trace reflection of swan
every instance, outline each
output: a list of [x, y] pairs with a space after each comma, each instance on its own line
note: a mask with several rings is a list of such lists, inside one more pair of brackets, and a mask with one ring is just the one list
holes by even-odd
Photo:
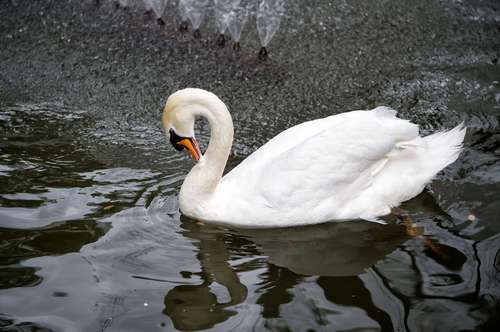
[[[267, 318], [278, 317], [281, 306], [291, 301], [294, 297], [288, 293], [305, 278], [301, 275], [316, 275], [324, 277], [343, 277], [361, 274], [377, 261], [395, 249], [407, 239], [403, 226], [391, 224], [386, 226], [360, 221], [349, 223], [332, 223], [284, 229], [223, 229], [193, 222], [186, 217], [181, 216], [183, 233], [187, 238], [196, 240], [198, 249], [197, 255], [202, 271], [193, 273], [201, 278], [201, 283], [197, 284], [177, 285], [166, 294], [164, 313], [169, 316], [176, 328], [182, 330], [207, 329], [227, 321], [239, 311], [237, 305], [247, 300], [248, 292], [246, 287], [240, 280], [239, 273], [261, 270], [259, 276], [260, 294], [256, 302], [262, 306], [262, 314]], [[251, 251], [250, 257], [261, 257], [265, 254], [271, 264], [264, 268], [262, 259], [258, 259], [235, 264], [239, 257], [248, 256]], [[334, 254], [324, 255], [334, 250]]]
[[409, 238], [406, 234], [404, 227], [392, 224], [383, 225], [359, 221], [345, 223], [329, 223], [296, 228], [256, 230], [238, 230], [239, 234], [249, 236], [251, 240], [261, 245], [263, 253], [268, 256], [269, 262], [279, 266], [285, 267], [298, 274], [307, 275], [336, 276], [354, 276], [359, 274], [393, 251]]
[[[201, 270], [199, 274], [204, 283], [197, 285], [179, 285], [170, 290], [166, 296], [164, 313], [170, 317], [176, 329], [187, 330], [207, 329], [225, 321], [237, 313], [229, 308], [243, 302], [247, 296], [247, 289], [240, 281], [237, 274], [231, 267], [229, 263], [230, 257], [226, 245], [221, 237], [221, 233], [210, 233], [206, 230], [200, 231], [200, 226], [192, 222], [182, 223], [186, 231], [185, 235], [193, 239], [199, 240], [199, 251], [197, 257], [201, 265]], [[221, 302], [211, 289], [214, 283], [224, 286], [228, 293], [229, 299]]]
[[[233, 136], [233, 127], [231, 117], [225, 105], [212, 93], [199, 89], [184, 89], [173, 94], [167, 101], [163, 115], [163, 125], [170, 134], [170, 140], [177, 150], [187, 149], [198, 162], [186, 178], [180, 191], [180, 208], [184, 214], [202, 220], [251, 227], [289, 226], [303, 224], [310, 224], [333, 220], [362, 218], [372, 220], [376, 217], [390, 213], [391, 208], [417, 195], [437, 172], [457, 159], [466, 130], [459, 126], [447, 132], [437, 133], [423, 138], [418, 135], [418, 126], [407, 121], [396, 118], [395, 111], [382, 106], [370, 111], [354, 111], [304, 123], [284, 131], [247, 158], [222, 179], [222, 174], [230, 152]], [[211, 139], [206, 152], [203, 156], [194, 137], [194, 124], [196, 115], [206, 117], [211, 125]]]
[[[388, 218], [388, 225], [383, 225], [361, 221], [354, 221], [346, 223], [328, 223], [303, 227], [294, 227], [274, 229], [236, 229], [235, 232], [260, 245], [263, 254], [267, 255], [269, 262], [302, 275], [316, 275], [333, 277], [352, 276], [358, 275], [395, 250], [404, 243], [411, 238], [419, 237], [423, 244], [421, 248], [426, 256], [446, 267], [462, 266], [463, 258], [459, 251], [443, 243], [436, 242], [434, 238], [424, 235], [423, 228], [418, 227], [409, 232], [409, 224], [402, 223], [398, 225]], [[447, 215], [437, 204], [433, 196], [425, 192], [403, 204], [402, 208], [413, 217], [424, 218], [431, 216], [433, 218], [440, 217], [446, 219]], [[411, 227], [416, 227], [412, 222]]]

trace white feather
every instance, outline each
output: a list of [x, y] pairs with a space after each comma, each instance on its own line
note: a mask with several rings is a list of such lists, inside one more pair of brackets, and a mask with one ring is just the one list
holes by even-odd
[[[225, 165], [232, 141], [232, 124], [225, 123], [228, 118], [224, 104], [214, 95], [200, 89], [185, 89], [183, 93], [183, 104], [188, 105], [189, 98], [194, 101], [204, 99], [205, 111], [200, 113], [208, 118], [212, 129], [211, 142], [203, 160], [195, 166], [186, 179], [181, 190], [180, 209], [189, 216], [203, 220], [247, 227], [272, 227], [310, 224], [334, 220], [344, 220], [362, 218], [372, 221], [378, 221], [377, 217], [390, 213], [391, 208], [419, 194], [427, 183], [442, 169], [457, 159], [460, 153], [466, 129], [461, 125], [451, 130], [424, 137], [418, 136], [418, 126], [408, 121], [396, 117], [396, 111], [386, 107], [378, 107], [370, 111], [354, 111], [307, 122], [291, 128], [279, 134], [252, 154], [221, 179], [219, 174]], [[167, 101], [165, 112], [172, 112]], [[196, 188], [204, 188], [202, 193]]]

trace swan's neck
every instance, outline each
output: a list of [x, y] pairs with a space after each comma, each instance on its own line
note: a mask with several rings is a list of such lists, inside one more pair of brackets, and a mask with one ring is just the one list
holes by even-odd
[[197, 116], [203, 116], [208, 120], [211, 130], [211, 135], [208, 147], [204, 155], [192, 169], [185, 179], [181, 188], [180, 197], [181, 209], [187, 205], [199, 204], [199, 208], [203, 208], [204, 203], [208, 201], [215, 192], [222, 177], [225, 166], [229, 156], [232, 144], [234, 131], [231, 117], [225, 105], [217, 98], [198, 101], [198, 107], [194, 107], [192, 112]]

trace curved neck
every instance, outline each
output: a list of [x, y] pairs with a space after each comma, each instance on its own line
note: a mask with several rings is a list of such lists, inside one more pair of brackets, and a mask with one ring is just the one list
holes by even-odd
[[222, 177], [225, 166], [229, 156], [232, 144], [234, 131], [231, 117], [224, 103], [213, 95], [211, 96], [206, 96], [193, 102], [191, 112], [196, 116], [203, 116], [208, 120], [211, 130], [211, 134], [208, 147], [204, 155], [192, 169], [185, 179], [181, 189], [181, 195], [189, 199], [203, 198], [214, 193]]

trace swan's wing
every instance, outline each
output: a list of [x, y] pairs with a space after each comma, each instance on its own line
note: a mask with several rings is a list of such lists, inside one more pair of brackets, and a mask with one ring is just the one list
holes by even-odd
[[304, 122], [293, 127], [289, 128], [275, 136], [269, 141], [254, 152], [233, 169], [230, 173], [225, 176], [225, 180], [231, 174], [232, 177], [242, 169], [260, 164], [260, 161], [272, 159], [277, 155], [292, 148], [302, 141], [303, 141], [313, 136], [326, 129], [334, 116], [325, 118]]
[[[228, 180], [243, 186], [249, 197], [260, 197], [267, 206], [276, 208], [282, 205], [293, 206], [295, 198], [303, 210], [303, 200], [310, 199], [312, 205], [321, 204], [320, 200], [333, 198], [340, 204], [342, 200], [349, 200], [370, 185], [374, 176], [383, 169], [393, 151], [402, 148], [397, 144], [415, 139], [418, 135], [418, 126], [395, 117], [395, 111], [382, 107], [369, 111], [358, 111], [346, 113], [315, 121], [322, 128], [309, 136], [303, 135], [301, 140], [294, 139], [293, 133], [296, 127], [287, 130], [286, 139], [271, 141], [263, 147], [266, 154], [251, 156], [246, 162], [229, 174]], [[283, 150], [280, 144], [285, 144], [287, 148]]]

